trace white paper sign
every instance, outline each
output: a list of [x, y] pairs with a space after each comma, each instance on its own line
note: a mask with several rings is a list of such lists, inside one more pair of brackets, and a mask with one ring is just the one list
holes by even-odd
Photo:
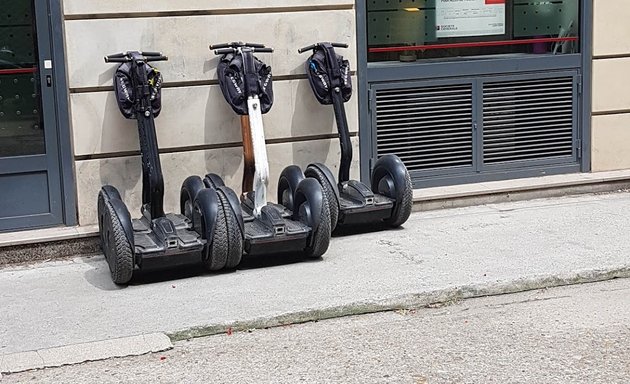
[[436, 33], [438, 38], [476, 36], [500, 35], [505, 34], [505, 23], [506, 17], [505, 4], [505, 0], [436, 0]]

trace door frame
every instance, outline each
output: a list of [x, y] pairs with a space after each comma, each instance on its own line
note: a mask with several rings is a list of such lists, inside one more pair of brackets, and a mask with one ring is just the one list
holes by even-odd
[[[582, 147], [580, 163], [580, 172], [591, 172], [591, 147], [592, 75], [593, 9], [592, 0], [580, 0], [580, 54], [564, 55], [551, 58], [534, 56], [517, 60], [508, 58], [463, 60], [458, 61], [440, 62], [440, 65], [418, 62], [411, 64], [390, 65], [368, 64], [367, 56], [367, 0], [355, 1], [357, 58], [358, 99], [359, 109], [360, 173], [362, 182], [369, 182], [375, 147], [375, 133], [371, 125], [370, 108], [370, 82], [400, 81], [419, 80], [451, 76], [464, 77], [488, 72], [484, 67], [491, 65], [496, 74], [509, 73], [516, 74], [524, 68], [528, 70], [556, 69], [572, 67], [579, 68], [581, 76], [581, 94], [578, 100], [579, 123], [578, 132]], [[538, 173], [527, 171], [518, 176], [529, 177], [534, 176]]]
[[[63, 225], [76, 225], [77, 221], [71, 134], [67, 83], [65, 65], [62, 0], [36, 0], [33, 12], [37, 34], [38, 61], [41, 101], [41, 114], [44, 124], [45, 153], [37, 155], [30, 155], [11, 157], [2, 160], [2, 166], [12, 174], [14, 169], [17, 175], [22, 169], [24, 173], [46, 170], [47, 175], [49, 212], [10, 218], [0, 219], [0, 231], [26, 230], [36, 228]], [[47, 86], [48, 76], [52, 82], [52, 87]], [[47, 60], [52, 62], [52, 67], [46, 64]]]
[[69, 92], [66, 68], [66, 59], [65, 52], [63, 0], [46, 0], [49, 12], [49, 32], [53, 65], [54, 96], [56, 109], [56, 118], [61, 185], [63, 221], [66, 226], [73, 226], [78, 224], [74, 160], [70, 114]]

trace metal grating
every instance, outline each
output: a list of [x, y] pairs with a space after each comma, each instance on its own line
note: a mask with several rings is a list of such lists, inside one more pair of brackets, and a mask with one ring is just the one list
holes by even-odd
[[375, 114], [377, 137], [377, 153], [379, 157], [388, 154], [398, 155], [410, 171], [426, 170], [437, 168], [468, 167], [473, 166], [473, 148], [472, 83], [397, 89], [380, 89], [376, 91], [375, 106]]
[[483, 164], [497, 164], [507, 162], [549, 159], [572, 156], [574, 147], [574, 77], [553, 78], [485, 83], [483, 87]]

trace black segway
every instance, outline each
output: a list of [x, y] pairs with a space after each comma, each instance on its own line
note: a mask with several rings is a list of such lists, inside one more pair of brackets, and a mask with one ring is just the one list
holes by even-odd
[[210, 46], [214, 53], [221, 56], [217, 71], [221, 88], [226, 100], [235, 112], [241, 116], [241, 128], [243, 137], [244, 167], [241, 201], [224, 183], [218, 175], [210, 173], [204, 177], [205, 186], [214, 190], [228, 201], [232, 210], [239, 218], [244, 241], [245, 254], [252, 255], [291, 252], [303, 252], [308, 258], [319, 258], [327, 251], [330, 239], [330, 218], [327, 202], [320, 186], [316, 180], [302, 178], [290, 180], [292, 209], [282, 205], [267, 202], [267, 189], [269, 172], [262, 116], [269, 111], [273, 103], [272, 75], [270, 68], [253, 55], [256, 53], [272, 53], [272, 49], [259, 44], [237, 42]]
[[239, 259], [242, 251], [238, 243], [229, 244], [236, 252], [228, 248], [228, 239], [221, 225], [225, 226], [225, 218], [222, 214], [222, 205], [215, 191], [204, 189], [201, 181], [197, 188], [192, 205], [194, 213], [192, 221], [183, 215], [163, 212], [164, 185], [160, 161], [154, 119], [161, 111], [161, 91], [162, 78], [160, 73], [147, 62], [168, 60], [160, 53], [134, 51], [106, 56], [105, 61], [109, 63], [121, 63], [115, 72], [114, 83], [119, 107], [125, 118], [137, 120], [142, 161], [142, 218], [133, 220], [117, 189], [110, 185], [102, 186], [98, 196], [98, 218], [101, 244], [110, 269], [113, 281], [117, 284], [125, 284], [131, 280], [134, 270], [202, 261], [208, 265], [210, 260], [218, 254], [224, 259], [231, 253], [238, 253]]
[[[392, 227], [397, 227], [406, 222], [410, 215], [412, 207], [412, 186], [410, 176], [403, 162], [396, 155], [387, 155], [378, 159], [374, 165], [371, 174], [371, 187], [355, 180], [350, 180], [349, 176], [352, 159], [352, 148], [344, 104], [352, 96], [352, 88], [349, 62], [335, 52], [334, 47], [348, 48], [348, 44], [336, 43], [317, 43], [298, 50], [299, 54], [312, 49], [312, 54], [306, 62], [306, 69], [311, 86], [318, 101], [324, 105], [333, 105], [335, 117], [340, 139], [341, 157], [338, 182], [336, 182], [331, 172], [323, 163], [310, 164], [304, 172], [306, 176], [316, 179], [321, 185], [328, 200], [333, 231], [338, 226], [353, 224], [383, 222]], [[278, 197], [282, 196], [283, 190], [278, 190]]]

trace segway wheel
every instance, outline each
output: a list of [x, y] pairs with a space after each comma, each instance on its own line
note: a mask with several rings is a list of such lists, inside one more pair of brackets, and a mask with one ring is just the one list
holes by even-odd
[[[193, 206], [195, 219], [193, 220], [201, 226], [200, 230], [207, 242], [203, 259], [204, 266], [209, 271], [217, 271], [223, 269], [226, 264], [228, 248], [226, 222], [225, 215], [218, 198], [217, 192], [213, 189], [208, 188], [200, 191], [194, 201]], [[210, 215], [209, 211], [202, 209], [202, 204], [208, 206], [210, 201], [214, 204], [218, 204], [216, 217]]]
[[332, 232], [336, 229], [339, 213], [340, 208], [338, 199], [334, 189], [336, 186], [331, 185], [330, 181], [318, 167], [312, 166], [308, 166], [304, 173], [306, 177], [313, 178], [318, 181], [322, 188], [324, 194], [328, 203], [328, 208], [330, 213], [331, 231]]
[[378, 160], [372, 173], [372, 187], [373, 191], [382, 195], [386, 196], [395, 200], [394, 208], [392, 212], [392, 216], [383, 221], [391, 227], [398, 227], [407, 221], [411, 214], [413, 201], [413, 189], [410, 176], [406, 168], [400, 159], [397, 156], [389, 155]]
[[283, 170], [279, 178], [277, 194], [277, 202], [291, 211], [294, 211], [294, 199], [295, 193], [300, 182], [306, 178], [300, 167], [294, 165], [290, 165]]
[[[313, 259], [320, 258], [327, 250], [329, 246], [331, 234], [331, 226], [329, 204], [318, 183], [314, 180], [312, 180], [315, 184], [308, 185], [311, 179], [305, 179], [298, 187], [296, 192], [295, 201], [299, 204], [294, 213], [300, 220], [313, 228], [310, 238], [309, 244], [304, 250], [306, 257]], [[321, 192], [321, 202], [319, 205], [316, 200]], [[318, 214], [320, 220], [316, 220]], [[314, 225], [318, 221], [318, 225]], [[316, 187], [317, 189], [311, 187]]]
[[200, 191], [205, 188], [204, 184], [200, 177], [196, 176], [189, 176], [183, 183], [180, 192], [180, 206], [181, 214], [185, 216], [192, 221], [193, 217], [193, 204], [194, 200], [199, 192]]
[[409, 174], [407, 172], [404, 186], [401, 188], [404, 188], [404, 194], [402, 199], [396, 201], [397, 209], [394, 215], [384, 222], [394, 228], [398, 227], [405, 223], [410, 216], [412, 210], [413, 200], [413, 189], [411, 179]]
[[110, 202], [104, 199], [101, 235], [103, 242], [103, 250], [108, 263], [113, 282], [120, 285], [129, 283], [133, 275], [134, 263], [133, 250], [118, 217]]
[[[225, 239], [221, 239], [219, 240], [227, 243], [227, 259], [225, 264], [225, 268], [230, 269], [236, 268], [241, 262], [243, 251], [243, 234], [235, 213], [234, 212], [231, 207], [225, 191], [222, 188], [217, 190], [217, 194], [219, 198], [219, 214], [218, 221], [222, 216], [225, 220]], [[217, 241], [218, 232], [215, 231], [214, 241]]]

